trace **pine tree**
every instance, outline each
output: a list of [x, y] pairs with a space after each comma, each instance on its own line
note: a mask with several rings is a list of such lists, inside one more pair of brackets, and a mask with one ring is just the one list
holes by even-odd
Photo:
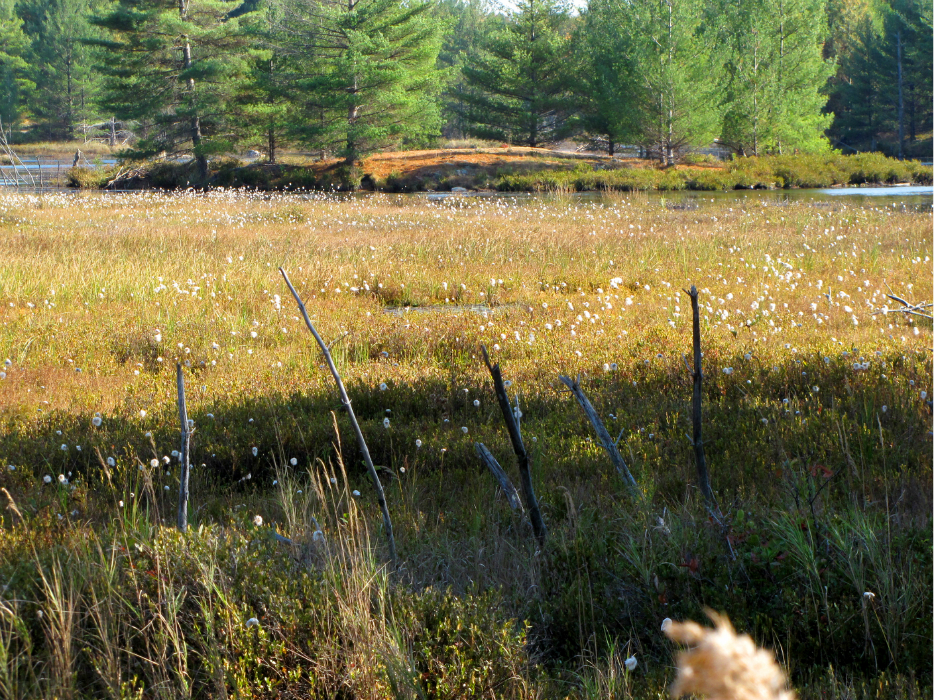
[[915, 144], [918, 136], [932, 130], [932, 93], [931, 8], [929, 4], [916, 0], [896, 0], [890, 4], [880, 1], [870, 8], [860, 23], [853, 50], [842, 56], [835, 91], [833, 133], [841, 145], [857, 150], [881, 150], [896, 156], [906, 156], [911, 152], [928, 154]]
[[188, 152], [194, 155], [202, 181], [207, 178], [207, 155], [228, 150], [237, 137], [236, 125], [230, 124], [231, 106], [237, 83], [247, 71], [251, 51], [239, 26], [240, 18], [231, 16], [232, 5], [217, 0], [119, 0], [112, 12], [94, 19], [95, 24], [108, 31], [109, 39], [95, 42], [107, 53], [99, 67], [105, 77], [103, 104], [121, 119], [132, 119], [143, 125], [143, 133], [132, 152], [135, 157], [147, 157], [163, 152], [174, 154]]
[[922, 131], [930, 131], [932, 66], [931, 36], [931, 6], [918, 0], [893, 0], [892, 5], [882, 7], [882, 40], [878, 46], [878, 61], [875, 66], [879, 72], [883, 89], [882, 98], [892, 118], [891, 153], [900, 158], [906, 155], [906, 140], [914, 141], [920, 126]]
[[589, 135], [600, 135], [606, 139], [608, 154], [613, 155], [618, 144], [625, 140], [638, 140], [638, 124], [635, 118], [637, 107], [634, 79], [630, 54], [632, 49], [617, 29], [625, 21], [623, 5], [606, 0], [592, 0], [583, 15], [572, 42], [573, 67], [566, 77], [569, 91], [574, 95], [575, 114], [572, 118], [573, 128]]
[[493, 13], [486, 0], [440, 0], [436, 6], [436, 12], [446, 27], [438, 57], [438, 64], [447, 77], [442, 108], [443, 135], [448, 138], [461, 138], [469, 132], [469, 125], [461, 116], [455, 96], [465, 88], [464, 66], [469, 64], [493, 31], [502, 27], [502, 16]]
[[878, 68], [881, 58], [879, 51], [881, 40], [881, 21], [867, 13], [862, 19], [852, 42], [851, 49], [840, 56], [841, 65], [835, 90], [836, 99], [832, 131], [837, 144], [843, 148], [855, 152], [866, 149], [876, 150], [880, 133], [884, 128], [890, 110], [883, 110], [885, 91]]
[[520, 0], [517, 9], [508, 16], [503, 27], [490, 35], [462, 69], [466, 85], [455, 93], [459, 112], [473, 134], [485, 138], [520, 143], [534, 147], [557, 137], [561, 132], [568, 110], [568, 95], [562, 80], [564, 64], [568, 57], [568, 41], [561, 29], [567, 20], [567, 12], [553, 0]]
[[261, 145], [266, 151], [267, 163], [277, 163], [277, 150], [290, 142], [290, 132], [297, 120], [294, 97], [295, 81], [294, 65], [288, 54], [276, 48], [276, 28], [280, 26], [282, 11], [282, 3], [272, 2], [248, 14], [242, 22], [244, 31], [254, 49], [248, 67], [248, 71], [238, 88], [233, 107], [239, 126], [240, 140], [251, 145]]
[[715, 57], [712, 38], [700, 31], [703, 7], [700, 0], [631, 0], [620, 13], [623, 38], [629, 48], [639, 141], [647, 151], [666, 165], [674, 163], [685, 148], [696, 145], [707, 145], [716, 136], [720, 113], [717, 103]]
[[427, 2], [394, 0], [300, 0], [287, 5], [277, 35], [281, 37], [280, 49], [294, 61], [296, 72], [296, 108], [304, 118], [295, 130], [298, 138], [310, 146], [338, 153], [351, 165], [368, 152], [404, 143], [421, 143], [440, 131], [438, 95], [441, 87], [441, 75], [436, 65], [441, 39], [441, 23], [431, 12]]
[[14, 0], [0, 0], [0, 119], [4, 128], [11, 131], [23, 112], [27, 97], [36, 86], [28, 77], [28, 64], [25, 57], [28, 42], [22, 28], [23, 22], [14, 10]]
[[33, 117], [43, 123], [48, 138], [74, 139], [76, 123], [86, 120], [94, 114], [100, 77], [95, 68], [94, 49], [85, 42], [100, 32], [90, 25], [91, 6], [89, 0], [26, 0], [20, 4], [20, 11], [26, 19], [25, 28], [31, 42], [30, 59], [31, 74], [36, 85], [30, 104]]
[[834, 69], [833, 63], [823, 58], [824, 42], [828, 34], [824, 0], [726, 0], [717, 6], [716, 20], [723, 43], [729, 49], [723, 74], [726, 96], [722, 139], [741, 154], [750, 155], [794, 149], [817, 151], [826, 149], [828, 144], [824, 135], [831, 118], [821, 112], [827, 100], [825, 89]]

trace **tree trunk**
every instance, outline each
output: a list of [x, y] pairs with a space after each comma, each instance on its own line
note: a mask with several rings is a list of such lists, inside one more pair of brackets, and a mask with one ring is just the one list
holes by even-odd
[[615, 154], [615, 144], [613, 139], [609, 137], [608, 142], [608, 155], [612, 158]]
[[64, 130], [66, 138], [73, 139], [73, 126], [74, 122], [73, 95], [72, 60], [70, 54], [66, 61], [66, 73], [67, 97], [65, 117]]
[[[190, 135], [195, 153], [195, 157], [198, 168], [199, 175], [202, 182], [206, 182], [208, 175], [208, 170], [206, 157], [200, 152], [200, 148], [202, 141], [202, 135], [200, 125], [200, 118], [197, 112], [195, 93], [195, 82], [193, 78], [189, 78], [187, 84], [191, 109], [190, 131]], [[184, 62], [184, 66], [186, 70], [190, 69], [192, 65], [191, 51], [190, 44], [186, 39], [183, 50]]]
[[276, 164], [276, 146], [275, 129], [271, 121], [268, 131], [268, 163], [272, 164]]
[[904, 155], [904, 131], [905, 133], [903, 76], [902, 53], [902, 31], [900, 27], [896, 34], [897, 64], [898, 106], [898, 157], [901, 159]]

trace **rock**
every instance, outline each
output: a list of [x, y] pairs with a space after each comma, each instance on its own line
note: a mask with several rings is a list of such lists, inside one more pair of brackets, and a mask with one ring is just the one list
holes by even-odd
[[451, 190], [452, 193], [465, 193], [469, 191], [465, 188], [461, 187], [453, 187]]
[[265, 156], [265, 154], [256, 150], [251, 149], [246, 153], [246, 157], [251, 158], [261, 158]]

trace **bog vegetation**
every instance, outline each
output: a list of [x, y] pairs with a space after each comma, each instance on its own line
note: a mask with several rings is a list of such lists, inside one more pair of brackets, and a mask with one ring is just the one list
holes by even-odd
[[[404, 199], [391, 196], [265, 195], [218, 191], [209, 194], [7, 195], [0, 196], [0, 359], [2, 529], [0, 540], [0, 690], [9, 698], [302, 697], [663, 698], [676, 648], [662, 633], [664, 620], [702, 619], [704, 607], [720, 611], [779, 657], [801, 698], [923, 697], [931, 693], [931, 323], [886, 296], [930, 302], [931, 212], [895, 206], [660, 199], [609, 194], [604, 199]], [[548, 535], [542, 546], [478, 460], [474, 443], [483, 442], [515, 480], [515, 463], [479, 344], [500, 364], [517, 410]], [[332, 381], [276, 270], [287, 269], [337, 362], [384, 487], [395, 530], [399, 566], [389, 565], [378, 505]], [[715, 521], [698, 494], [691, 441], [690, 304], [681, 288], [699, 289], [706, 457], [722, 517]], [[175, 363], [182, 363], [193, 434], [188, 534], [173, 529], [179, 482]], [[635, 496], [621, 480], [558, 374], [578, 377], [639, 485]]]

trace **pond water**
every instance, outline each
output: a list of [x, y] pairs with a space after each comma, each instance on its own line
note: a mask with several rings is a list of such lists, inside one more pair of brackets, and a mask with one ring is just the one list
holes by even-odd
[[[885, 187], [847, 187], [820, 189], [744, 190], [705, 192], [698, 191], [642, 192], [620, 192], [616, 193], [588, 192], [566, 194], [481, 192], [430, 192], [410, 194], [392, 194], [365, 192], [339, 195], [320, 193], [293, 193], [297, 198], [316, 198], [324, 196], [342, 196], [356, 198], [387, 197], [400, 203], [410, 200], [426, 199], [430, 201], [485, 199], [494, 199], [514, 202], [518, 204], [545, 201], [577, 201], [583, 203], [610, 203], [623, 199], [656, 202], [670, 209], [697, 209], [710, 204], [737, 202], [740, 206], [757, 203], [779, 206], [792, 203], [799, 203], [829, 206], [839, 204], [866, 206], [895, 206], [900, 205], [914, 209], [928, 209], [934, 207], [934, 186], [897, 185]], [[77, 196], [111, 196], [117, 194], [142, 193], [139, 190], [99, 191], [58, 188], [2, 187], [0, 191], [7, 193], [39, 194], [44, 193], [68, 193]], [[281, 196], [270, 192], [270, 196]]]
[[594, 202], [611, 201], [620, 197], [658, 201], [673, 209], [689, 209], [698, 208], [706, 204], [732, 202], [746, 203], [759, 202], [771, 204], [780, 204], [793, 202], [810, 203], [840, 203], [879, 206], [902, 204], [916, 208], [926, 208], [934, 205], [934, 186], [899, 185], [884, 187], [847, 187], [820, 189], [738, 190], [708, 192], [692, 191], [612, 193], [588, 192], [556, 195], [533, 193], [510, 193], [480, 192], [454, 193], [442, 192], [413, 195], [435, 200], [470, 197], [487, 197], [537, 201], [543, 198], [566, 198]]

